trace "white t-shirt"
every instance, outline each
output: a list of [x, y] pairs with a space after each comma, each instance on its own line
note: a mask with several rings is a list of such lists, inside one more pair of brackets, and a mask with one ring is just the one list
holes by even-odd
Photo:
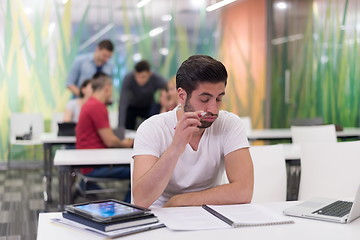
[[[224, 170], [224, 156], [238, 149], [249, 147], [249, 145], [243, 124], [239, 117], [235, 114], [224, 111], [220, 111], [217, 120], [213, 123], [211, 127], [205, 129], [198, 146], [198, 150], [194, 151], [188, 143], [184, 152], [178, 161], [171, 178], [163, 194], [155, 201], [151, 207], [161, 207], [173, 196], [178, 194], [204, 190], [218, 186], [221, 182]], [[138, 129], [134, 144], [134, 156], [139, 155], [151, 155], [160, 157], [166, 150], [171, 143], [175, 132], [174, 127], [177, 125], [176, 108], [174, 110], [153, 116], [142, 123]]]
[[68, 103], [66, 107], [66, 109], [67, 109], [72, 112], [72, 122], [78, 122], [80, 114], [81, 108], [81, 106], [79, 102], [79, 99], [71, 99]]

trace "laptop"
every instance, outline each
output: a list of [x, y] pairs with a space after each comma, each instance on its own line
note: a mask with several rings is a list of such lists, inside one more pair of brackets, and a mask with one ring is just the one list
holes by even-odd
[[58, 125], [58, 136], [76, 136], [75, 132], [76, 122], [59, 122]]
[[354, 200], [353, 202], [343, 201], [334, 199], [324, 198], [315, 198], [305, 201], [302, 203], [284, 210], [283, 213], [286, 215], [307, 218], [334, 222], [341, 223], [348, 223], [354, 220], [360, 216], [360, 186], [359, 186]]

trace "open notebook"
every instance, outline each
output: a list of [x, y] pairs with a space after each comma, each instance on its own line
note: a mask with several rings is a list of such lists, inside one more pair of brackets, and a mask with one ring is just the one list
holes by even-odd
[[[287, 217], [276, 213], [262, 206], [255, 204], [245, 204], [241, 205], [215, 205], [199, 207], [157, 208], [152, 209], [156, 216], [169, 228], [173, 230], [197, 230], [216, 229], [236, 227], [258, 226], [293, 223], [293, 221]], [[213, 214], [215, 210], [216, 214]]]

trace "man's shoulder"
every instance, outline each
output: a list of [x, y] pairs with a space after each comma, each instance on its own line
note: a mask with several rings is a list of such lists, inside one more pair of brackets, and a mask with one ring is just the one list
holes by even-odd
[[234, 113], [223, 110], [221, 110], [217, 119], [214, 123], [213, 125], [213, 129], [216, 129], [222, 131], [232, 131], [232, 128], [241, 124], [241, 121], [239, 117], [235, 114]]
[[104, 104], [95, 98], [91, 97], [93, 98], [88, 99], [83, 105], [82, 108], [87, 109], [93, 111], [97, 111], [99, 107], [102, 108], [100, 107], [104, 107], [106, 108], [105, 104]]
[[133, 71], [126, 73], [124, 77], [124, 82], [130, 82], [135, 80], [134, 73]]
[[93, 57], [93, 54], [91, 53], [85, 53], [87, 54], [82, 54], [77, 56], [75, 59], [75, 61], [82, 62], [91, 61]]
[[159, 81], [164, 81], [165, 82], [166, 81], [164, 77], [163, 77], [159, 74], [155, 72], [152, 72], [151, 77], [152, 78], [158, 81], [161, 80]]
[[171, 128], [172, 124], [175, 128], [176, 122], [175, 125], [174, 125], [173, 120], [174, 116], [172, 115], [174, 114], [173, 111], [169, 111], [169, 112], [162, 113], [154, 115], [147, 119], [140, 125], [139, 130], [144, 129], [152, 129], [156, 131], [163, 131], [169, 128]]
[[240, 122], [240, 117], [237, 115], [231, 112], [229, 112], [225, 110], [221, 110], [219, 113], [219, 119], [221, 119], [221, 120], [226, 122], [227, 121], [234, 121], [239, 120]]

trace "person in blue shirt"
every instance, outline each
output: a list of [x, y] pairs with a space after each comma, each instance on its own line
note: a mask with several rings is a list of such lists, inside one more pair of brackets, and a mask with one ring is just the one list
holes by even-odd
[[96, 48], [95, 52], [81, 55], [76, 58], [69, 73], [66, 84], [67, 88], [72, 92], [73, 96], [77, 97], [81, 94], [79, 88], [83, 82], [87, 79], [92, 79], [94, 75], [101, 73], [112, 76], [113, 69], [113, 65], [109, 60], [111, 59], [114, 49], [113, 43], [109, 40], [101, 40]]

